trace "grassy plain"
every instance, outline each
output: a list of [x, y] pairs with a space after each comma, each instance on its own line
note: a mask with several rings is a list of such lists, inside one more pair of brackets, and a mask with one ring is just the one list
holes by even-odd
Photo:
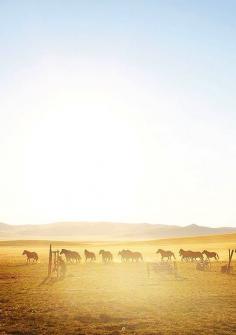
[[[117, 335], [121, 334], [152, 335], [156, 334], [195, 335], [236, 334], [236, 275], [225, 275], [220, 273], [220, 266], [226, 263], [228, 248], [236, 248], [236, 234], [226, 235], [139, 242], [53, 242], [54, 249], [66, 248], [79, 251], [82, 256], [85, 248], [97, 253], [101, 249], [111, 250], [115, 256], [113, 264], [102, 264], [98, 255], [96, 263], [87, 264], [71, 265], [67, 266], [67, 275], [64, 280], [56, 281], [52, 279], [44, 283], [47, 273], [48, 241], [6, 241], [0, 242], [0, 334], [78, 334], [104, 334]], [[154, 273], [148, 279], [145, 261], [158, 261], [155, 251], [160, 248], [173, 250], [177, 256], [179, 248], [197, 250], [206, 249], [219, 252], [220, 262], [214, 262], [210, 272], [200, 272], [195, 269], [196, 263], [181, 263], [178, 256], [177, 260], [179, 279], [173, 276]], [[128, 248], [135, 251], [142, 251], [144, 258], [144, 263], [128, 264], [121, 263], [117, 255], [118, 251], [124, 248]], [[22, 254], [23, 249], [33, 250], [39, 253], [40, 260], [38, 264], [27, 265]]]

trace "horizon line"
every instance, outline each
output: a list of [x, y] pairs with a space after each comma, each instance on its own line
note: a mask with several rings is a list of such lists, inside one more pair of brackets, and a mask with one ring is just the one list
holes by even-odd
[[135, 224], [140, 225], [155, 225], [171, 227], [179, 227], [184, 228], [193, 226], [200, 227], [211, 228], [215, 229], [226, 228], [231, 228], [236, 229], [236, 227], [232, 226], [223, 226], [201, 225], [194, 223], [185, 225], [171, 224], [154, 223], [146, 222], [126, 222], [112, 221], [100, 220], [96, 221], [92, 220], [70, 220], [66, 221], [62, 220], [63, 221], [57, 221], [41, 223], [34, 223], [16, 224], [12, 223], [0, 222], [0, 224], [2, 224], [12, 226], [41, 226], [45, 225], [69, 223], [93, 223], [98, 224], [102, 223], [109, 224], [126, 224], [131, 225]]

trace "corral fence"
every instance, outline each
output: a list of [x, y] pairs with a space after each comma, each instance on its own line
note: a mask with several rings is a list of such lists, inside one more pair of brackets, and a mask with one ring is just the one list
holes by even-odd
[[53, 251], [52, 246], [50, 243], [49, 252], [48, 269], [48, 277], [51, 277], [52, 274], [55, 273], [57, 278], [59, 277], [59, 268], [60, 264], [59, 259], [59, 250], [54, 250]]
[[225, 265], [221, 266], [221, 273], [225, 273], [229, 274], [233, 272], [233, 266], [231, 266], [232, 258], [233, 258], [233, 254], [236, 253], [236, 249], [229, 249], [228, 252], [228, 263]]

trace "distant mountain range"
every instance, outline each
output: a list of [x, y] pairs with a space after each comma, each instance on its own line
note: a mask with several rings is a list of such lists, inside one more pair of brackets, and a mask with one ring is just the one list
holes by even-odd
[[236, 228], [230, 227], [213, 228], [211, 227], [200, 226], [193, 224], [182, 227], [183, 226], [155, 224], [141, 223], [134, 224], [126, 223], [100, 222], [57, 222], [59, 223], [54, 223], [38, 225], [9, 225], [4, 223], [0, 223], [0, 240], [29, 239], [70, 240], [144, 240], [196, 236], [232, 233], [236, 232]]

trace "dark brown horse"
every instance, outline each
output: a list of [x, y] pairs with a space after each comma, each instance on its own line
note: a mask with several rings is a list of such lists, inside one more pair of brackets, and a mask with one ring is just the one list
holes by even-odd
[[24, 250], [22, 254], [22, 255], [26, 255], [27, 259], [27, 263], [30, 263], [30, 261], [32, 258], [34, 263], [35, 261], [37, 262], [39, 258], [37, 253], [35, 252], [31, 252], [27, 250]]
[[187, 250], [180, 249], [179, 252], [180, 257], [181, 255], [181, 260], [184, 261], [188, 262], [189, 260], [190, 262], [190, 251], [185, 251]]
[[102, 260], [104, 263], [111, 262], [113, 260], [113, 256], [111, 252], [110, 251], [100, 250], [99, 253], [99, 255], [102, 255]]
[[175, 260], [175, 256], [173, 252], [168, 250], [166, 251], [162, 249], [158, 249], [156, 253], [161, 255], [161, 260], [164, 260], [164, 258], [168, 258], [166, 259], [171, 260], [171, 258], [172, 256]]
[[89, 252], [86, 248], [84, 251], [85, 259], [86, 263], [89, 258], [90, 260], [91, 261], [95, 261], [96, 260], [96, 256], [94, 252]]
[[213, 259], [217, 260], [219, 259], [219, 255], [215, 252], [210, 252], [206, 250], [205, 249], [202, 253], [203, 255], [204, 253], [209, 261], [211, 258], [215, 258]]
[[201, 252], [197, 251], [190, 251], [191, 255], [190, 257], [192, 261], [196, 261], [198, 259], [202, 261], [203, 261], [203, 256]]
[[192, 251], [188, 250], [186, 251], [182, 249], [179, 250], [179, 254], [182, 258], [182, 262], [183, 260], [188, 261], [192, 261], [193, 263], [194, 259], [196, 261], [198, 259], [203, 260], [203, 256], [201, 252], [196, 251]]

